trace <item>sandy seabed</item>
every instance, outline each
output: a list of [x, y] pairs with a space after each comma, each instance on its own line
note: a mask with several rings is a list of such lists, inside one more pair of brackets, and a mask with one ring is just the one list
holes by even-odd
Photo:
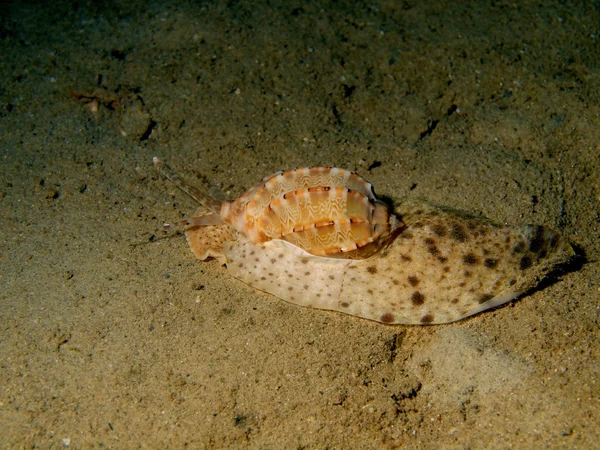
[[[600, 9], [597, 2], [421, 2], [415, 1], [343, 2], [138, 2], [112, 1], [7, 2], [1, 4], [0, 161], [0, 447], [5, 448], [248, 448], [252, 449], [489, 448], [597, 448], [600, 441], [600, 142]], [[208, 180], [234, 197], [266, 175], [284, 168], [331, 164], [357, 171], [386, 196], [420, 198], [479, 213], [503, 223], [534, 223], [552, 227], [567, 236], [585, 259], [514, 303], [448, 326], [387, 326], [345, 315], [294, 306], [240, 283], [216, 262], [196, 261], [181, 235], [151, 241], [148, 236], [159, 224], [188, 217], [197, 205], [156, 174], [150, 158], [162, 157], [193, 181]]]

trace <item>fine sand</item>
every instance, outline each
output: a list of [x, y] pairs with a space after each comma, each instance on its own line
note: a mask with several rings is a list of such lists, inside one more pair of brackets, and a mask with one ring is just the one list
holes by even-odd
[[[598, 448], [600, 438], [600, 11], [597, 2], [281, 1], [147, 2], [86, 1], [4, 2], [0, 5], [0, 244], [0, 448], [371, 449]], [[156, 154], [192, 181], [209, 181], [233, 197], [279, 169], [317, 165], [338, 166], [353, 170], [372, 182], [378, 195], [421, 198], [484, 215], [500, 223], [546, 225], [564, 234], [577, 248], [579, 260], [529, 294], [505, 306], [447, 326], [388, 326], [349, 316], [291, 305], [236, 281], [217, 261], [197, 261], [179, 233], [164, 239], [149, 239], [159, 225], [190, 216], [197, 204], [158, 175], [151, 165]]]

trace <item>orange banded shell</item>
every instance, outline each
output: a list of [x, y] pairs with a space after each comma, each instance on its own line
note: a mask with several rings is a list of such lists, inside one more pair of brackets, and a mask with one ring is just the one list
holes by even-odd
[[274, 239], [283, 239], [314, 255], [358, 259], [367, 258], [387, 244], [402, 224], [383, 201], [377, 200], [371, 184], [355, 173], [344, 169], [325, 167], [312, 167], [278, 172], [264, 179], [232, 202], [223, 202], [220, 212], [221, 219], [256, 243], [262, 243]]

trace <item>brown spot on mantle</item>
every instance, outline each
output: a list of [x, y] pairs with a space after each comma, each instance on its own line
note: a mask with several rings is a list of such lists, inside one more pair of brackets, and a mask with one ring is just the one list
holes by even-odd
[[527, 269], [532, 266], [532, 259], [531, 257], [526, 255], [521, 258], [519, 266], [520, 269], [523, 270]]
[[425, 299], [425, 297], [418, 291], [416, 291], [412, 293], [411, 300], [413, 304], [413, 305], [418, 306], [422, 305], [424, 303]]
[[491, 269], [497, 267], [498, 264], [498, 260], [494, 258], [486, 258], [484, 261], [484, 266]]
[[469, 253], [463, 256], [463, 262], [466, 264], [470, 265], [474, 265], [479, 263], [479, 259], [473, 253]]
[[396, 320], [395, 319], [392, 313], [385, 313], [380, 317], [380, 321], [384, 323], [392, 323]]
[[426, 314], [421, 318], [421, 322], [424, 323], [432, 323], [434, 320], [434, 316], [431, 314]]

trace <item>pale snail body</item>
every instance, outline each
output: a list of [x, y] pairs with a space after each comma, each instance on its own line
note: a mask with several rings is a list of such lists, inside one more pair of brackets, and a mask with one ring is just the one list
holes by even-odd
[[[186, 183], [155, 159], [156, 167], [171, 180], [211, 210], [201, 207], [187, 224], [186, 236], [192, 250], [201, 260], [211, 256], [220, 260], [235, 277], [256, 288], [293, 303], [309, 307], [336, 311], [389, 324], [435, 324], [452, 322], [510, 301], [536, 285], [556, 265], [566, 262], [574, 253], [566, 240], [552, 230], [537, 226], [509, 227], [497, 225], [486, 219], [419, 201], [406, 201], [396, 205], [392, 214], [386, 204], [376, 199], [370, 184], [350, 171], [333, 168], [308, 168], [275, 173], [232, 202], [219, 202]], [[299, 239], [305, 229], [312, 233], [307, 239]]]

